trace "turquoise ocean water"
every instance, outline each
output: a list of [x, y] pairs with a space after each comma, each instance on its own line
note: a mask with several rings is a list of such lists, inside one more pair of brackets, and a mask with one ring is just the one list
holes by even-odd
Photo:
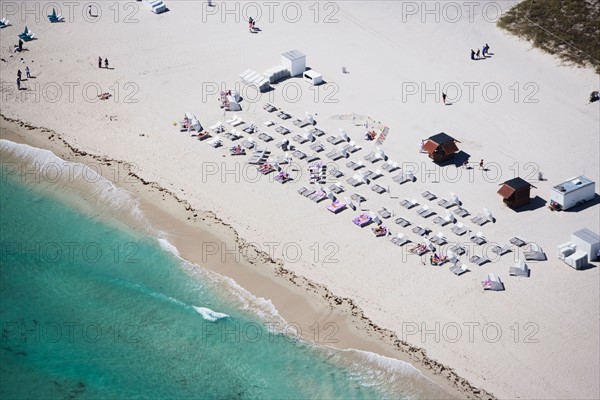
[[[444, 394], [438, 386], [426, 379], [411, 366], [402, 362], [355, 350], [343, 351], [299, 340], [279, 331], [284, 324], [267, 302], [256, 299], [230, 281], [180, 259], [162, 241], [146, 232], [109, 220], [114, 203], [97, 201], [104, 196], [94, 193], [86, 202], [93, 202], [93, 212], [73, 205], [86, 196], [75, 190], [67, 196], [71, 182], [61, 181], [41, 184], [34, 179], [23, 180], [16, 170], [37, 160], [37, 169], [50, 162], [59, 164], [63, 162], [50, 153], [0, 140], [3, 169], [0, 191], [0, 321], [2, 329], [0, 348], [0, 397], [4, 399], [153, 398], [267, 399], [330, 398], [348, 399], [405, 398], [441, 398]], [[115, 188], [95, 183], [107, 196], [118, 197]], [[54, 193], [60, 193], [65, 199], [79, 196], [72, 204]]]

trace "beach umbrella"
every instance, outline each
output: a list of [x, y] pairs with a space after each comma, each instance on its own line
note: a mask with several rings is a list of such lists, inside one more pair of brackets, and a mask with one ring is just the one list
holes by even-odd
[[449, 250], [448, 249], [447, 256], [449, 261], [453, 263], [456, 263], [458, 260], [456, 255], [453, 251]]
[[454, 203], [458, 206], [462, 205], [461, 204], [461, 201], [459, 199], [456, 194], [451, 192], [450, 195], [451, 198]]
[[491, 222], [495, 222], [495, 219], [491, 213], [487, 208], [485, 208], [483, 209], [485, 217]]
[[355, 211], [357, 210], [357, 209], [356, 205], [352, 202], [352, 200], [347, 197], [344, 197], [344, 201], [345, 201], [347, 205]]
[[381, 219], [375, 214], [372, 212], [370, 212], [370, 215], [372, 219], [377, 225], [381, 225], [382, 223]]
[[424, 239], [425, 244], [427, 248], [431, 251], [434, 251], [435, 249], [435, 247], [431, 241], [427, 239]]
[[314, 119], [311, 113], [307, 112], [305, 113], [307, 121], [312, 125], [316, 124], [315, 123]]
[[349, 142], [350, 140], [349, 136], [348, 135], [345, 130], [344, 130], [340, 128], [339, 130], [340, 132], [341, 137], [345, 139], [345, 140]]

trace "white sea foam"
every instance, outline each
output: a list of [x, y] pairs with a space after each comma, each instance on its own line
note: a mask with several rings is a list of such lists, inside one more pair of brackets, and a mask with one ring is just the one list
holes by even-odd
[[399, 398], [408, 399], [414, 398], [443, 399], [448, 398], [448, 393], [439, 385], [423, 375], [420, 371], [411, 364], [403, 361], [374, 353], [355, 349], [346, 349], [342, 350], [329, 348], [333, 355], [330, 359], [338, 365], [350, 371], [350, 377], [358, 381], [362, 385], [368, 387], [374, 386], [392, 394], [402, 394]]
[[281, 325], [285, 324], [284, 320], [279, 314], [276, 308], [270, 300], [261, 297], [257, 297], [241, 286], [233, 279], [219, 274], [190, 262], [182, 259], [183, 264], [188, 273], [194, 277], [198, 281], [209, 284], [212, 289], [220, 293], [224, 293], [223, 300], [234, 301], [237, 308], [248, 312], [266, 322], [277, 322]]
[[[64, 161], [52, 152], [0, 139], [0, 155], [2, 155], [2, 180], [6, 179], [11, 175], [20, 181], [45, 193], [67, 200], [69, 204], [89, 214], [120, 220], [134, 227], [145, 220], [139, 207], [139, 203], [133, 195], [99, 175], [95, 170], [83, 164]], [[443, 398], [446, 394], [437, 384], [423, 376], [420, 371], [408, 363], [373, 353], [354, 349], [340, 350], [317, 345], [319, 349], [329, 354], [332, 361], [350, 371], [352, 377], [365, 386], [382, 386], [389, 389], [391, 393], [402, 393], [403, 398], [416, 398], [425, 394], [428, 398]], [[156, 238], [161, 248], [181, 260], [185, 269], [198, 278], [200, 282], [206, 282], [226, 293], [226, 298], [233, 299], [241, 308], [266, 321], [275, 321], [286, 324], [270, 300], [255, 296], [241, 286], [234, 280], [182, 259], [177, 248], [159, 231], [152, 230], [145, 221], [144, 226], [147, 232]], [[195, 311], [205, 320], [213, 322], [230, 316], [205, 307], [192, 306], [172, 297], [160, 293], [150, 292], [152, 296]], [[85, 201], [73, 201], [80, 197]], [[135, 284], [138, 289], [144, 289]]]
[[163, 234], [159, 232], [157, 232], [157, 239], [162, 249], [170, 253], [176, 257], [182, 260], [183, 260], [176, 246], [171, 243], [165, 238], [159, 236], [163, 236]]
[[20, 144], [0, 139], [0, 153], [2, 157], [2, 179], [15, 179], [29, 187], [52, 197], [57, 198], [89, 216], [113, 222], [118, 221], [131, 227], [147, 233], [151, 232], [150, 226], [140, 209], [138, 200], [129, 192], [116, 186], [109, 180], [100, 175], [95, 169], [101, 168], [100, 164], [89, 166], [79, 163], [68, 162], [60, 158], [50, 151], [33, 147], [25, 144]]
[[211, 322], [214, 322], [220, 319], [227, 318], [229, 317], [229, 315], [211, 310], [211, 309], [204, 307], [193, 306], [193, 307], [203, 318], [204, 319]]

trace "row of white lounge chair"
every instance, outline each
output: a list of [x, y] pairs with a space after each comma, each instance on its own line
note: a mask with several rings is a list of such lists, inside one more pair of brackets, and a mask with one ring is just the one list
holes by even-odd
[[[373, 163], [383, 160], [382, 169], [388, 173], [399, 168], [398, 164], [387, 160], [387, 158], [383, 152], [378, 149], [368, 154], [364, 159]], [[361, 149], [356, 145], [342, 129], [340, 135], [336, 137], [330, 137], [327, 141], [336, 146], [345, 142], [344, 156]], [[469, 215], [456, 195], [451, 193], [450, 200], [442, 199], [436, 204], [446, 209], [456, 206], [454, 214], [463, 217]], [[368, 183], [368, 179], [375, 179], [381, 176], [383, 172], [379, 169], [374, 172], [370, 171], [359, 173], [348, 179], [348, 183], [353, 186], [357, 183]], [[333, 193], [338, 194], [344, 191], [343, 185], [338, 181], [327, 189], [313, 192], [321, 193], [318, 197], [322, 199], [322, 193], [334, 200], [335, 198]], [[471, 219], [473, 223], [480, 226], [488, 222], [493, 222], [494, 218], [488, 210], [484, 208], [484, 212]], [[315, 144], [317, 138], [311, 133], [305, 130], [305, 134], [294, 136], [293, 140], [299, 144], [310, 143], [311, 146]], [[437, 216], [433, 222], [442, 226], [456, 222], [454, 215], [448, 209], [446, 217]], [[447, 243], [447, 239], [441, 231], [426, 241], [441, 246]], [[451, 267], [451, 272], [459, 275], [469, 270], [467, 266], [456, 260]], [[436, 214], [428, 205], [424, 205], [416, 211], [421, 217], [426, 218]], [[451, 229], [456, 235], [463, 235], [470, 229], [460, 221]], [[401, 246], [410, 242], [403, 233], [391, 238], [391, 242]], [[349, 169], [356, 171], [364, 167], [363, 160], [349, 161], [346, 165]], [[470, 237], [472, 242], [479, 245], [484, 244], [487, 240], [480, 231]], [[469, 262], [479, 265], [483, 265], [490, 260], [483, 256], [471, 256]], [[237, 127], [245, 122], [240, 117], [235, 116], [225, 122]], [[418, 205], [417, 201], [405, 199], [400, 203], [408, 209]], [[492, 250], [500, 255], [504, 254], [510, 250], [509, 246], [497, 246]], [[427, 191], [422, 193], [423, 197], [430, 201], [437, 199], [436, 195]], [[265, 142], [273, 140], [272, 136], [264, 132], [258, 137]], [[430, 230], [420, 227], [415, 227], [412, 232], [422, 235]], [[224, 129], [223, 124], [219, 122], [209, 128], [218, 132]], [[399, 217], [396, 222], [403, 227], [411, 223]], [[281, 127], [275, 130], [285, 136], [290, 131]], [[373, 185], [379, 187], [376, 191], [385, 192], [390, 190], [380, 185]], [[288, 113], [281, 112], [279, 116], [283, 119], [291, 118]], [[351, 208], [356, 209], [351, 199], [344, 197]], [[464, 246], [454, 246], [457, 251], [464, 251]], [[276, 125], [271, 120], [264, 125], [271, 126]], [[340, 151], [334, 148], [330, 155], [331, 156]], [[407, 172], [410, 181], [415, 177]], [[318, 150], [322, 152], [322, 146], [319, 142]], [[265, 160], [259, 158], [254, 160], [260, 162]], [[319, 130], [320, 136], [325, 133]], [[385, 235], [389, 237], [389, 232]]]

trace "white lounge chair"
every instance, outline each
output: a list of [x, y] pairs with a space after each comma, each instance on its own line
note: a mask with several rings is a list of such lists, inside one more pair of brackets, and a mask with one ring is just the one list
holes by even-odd
[[386, 188], [378, 184], [376, 184], [371, 187], [371, 188], [373, 191], [379, 194], [382, 194], [386, 192], [387, 190]]
[[452, 265], [449, 270], [456, 275], [459, 276], [469, 271], [468, 267], [460, 262], [459, 260]]
[[453, 227], [452, 227], [451, 231], [457, 235], [460, 236], [464, 235], [468, 230], [468, 227], [461, 222], [459, 222]]
[[490, 261], [486, 256], [482, 256], [474, 255], [470, 257], [469, 261], [479, 266], [480, 266]]
[[411, 222], [406, 219], [402, 217], [400, 217], [395, 220], [395, 223], [401, 226], [402, 227], [406, 227], [412, 224], [411, 223]]
[[416, 199], [408, 200], [410, 199], [405, 199], [400, 202], [400, 205], [408, 209], [410, 209], [418, 205], [418, 201], [417, 203]]
[[509, 274], [512, 276], [525, 277], [529, 277], [530, 273], [530, 271], [526, 263], [522, 260], [518, 260], [515, 266], [509, 268]]
[[431, 242], [441, 246], [447, 243], [447, 240], [443, 233], [441, 231], [431, 238]]
[[219, 133], [224, 132], [225, 129], [224, 126], [221, 121], [216, 121], [218, 122], [211, 126], [208, 128], [216, 133]]
[[497, 245], [491, 249], [492, 252], [501, 256], [511, 251], [510, 248], [510, 246], [506, 245], [505, 245], [501, 247]]
[[399, 164], [396, 162], [392, 162], [388, 161], [383, 164], [382, 163], [381, 169], [390, 173], [398, 169], [399, 169]]
[[410, 242], [410, 240], [406, 238], [406, 237], [404, 234], [400, 233], [396, 236], [391, 238], [391, 242], [400, 247]]
[[435, 194], [431, 193], [430, 191], [426, 191], [422, 193], [421, 192], [422, 197], [423, 197], [428, 200], [431, 201], [437, 198]]
[[539, 245], [538, 245], [534, 243], [530, 243], [528, 249], [523, 252], [524, 256], [526, 260], [533, 261], [544, 261], [547, 259], [545, 254]]
[[484, 224], [488, 222], [488, 220], [483, 214], [479, 213], [478, 215], [472, 218], [471, 217], [471, 222], [479, 226], [483, 226]]
[[499, 277], [492, 273], [488, 273], [488, 279], [484, 281], [481, 282], [484, 290], [499, 291], [503, 291], [504, 289], [504, 285], [501, 281]]
[[478, 231], [475, 235], [471, 236], [470, 240], [474, 243], [478, 245], [482, 245], [486, 243], [487, 241], [482, 232], [480, 231]]
[[430, 209], [428, 205], [423, 205], [417, 212], [421, 217], [426, 218], [436, 213]]

